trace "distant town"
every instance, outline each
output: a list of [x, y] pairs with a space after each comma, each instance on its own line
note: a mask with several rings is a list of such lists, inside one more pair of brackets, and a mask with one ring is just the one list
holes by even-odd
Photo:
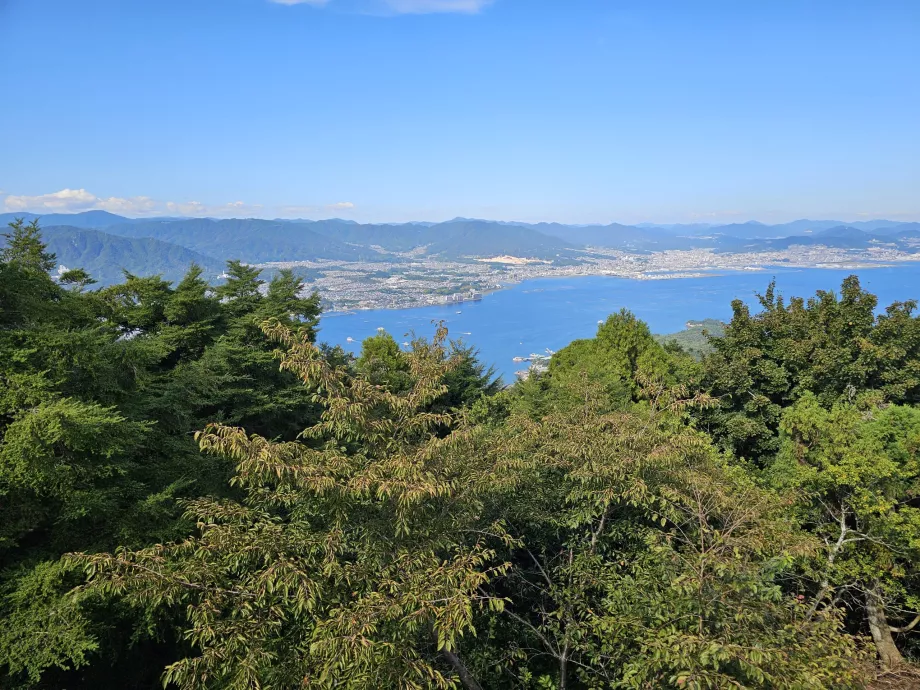
[[553, 277], [592, 276], [613, 276], [641, 280], [656, 280], [704, 277], [727, 271], [766, 271], [772, 266], [807, 268], [853, 268], [880, 267], [908, 261], [920, 261], [920, 254], [889, 247], [854, 249], [819, 246], [795, 246], [782, 250], [728, 253], [707, 249], [672, 250], [638, 253], [599, 247], [587, 248], [580, 257], [561, 263], [508, 256], [482, 259], [450, 260], [406, 254], [395, 254], [392, 261], [343, 262], [327, 260], [267, 262], [254, 265], [267, 270], [291, 268], [309, 275], [309, 288], [320, 291], [326, 312], [378, 309], [397, 309], [481, 300], [483, 295], [530, 279]]

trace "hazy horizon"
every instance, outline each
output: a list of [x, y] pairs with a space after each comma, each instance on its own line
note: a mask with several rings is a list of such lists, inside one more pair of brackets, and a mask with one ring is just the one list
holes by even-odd
[[257, 215], [223, 216], [201, 215], [135, 215], [128, 213], [118, 213], [99, 208], [91, 208], [72, 211], [42, 210], [23, 209], [12, 211], [6, 209], [1, 213], [14, 215], [18, 213], [44, 216], [51, 215], [76, 215], [97, 211], [104, 211], [133, 220], [186, 220], [199, 218], [213, 220], [275, 220], [313, 222], [338, 221], [378, 225], [398, 225], [418, 223], [437, 224], [459, 220], [490, 222], [510, 224], [517, 223], [531, 225], [543, 223], [577, 227], [598, 225], [603, 226], [616, 224], [632, 226], [646, 225], [659, 227], [674, 226], [716, 227], [726, 225], [762, 224], [766, 226], [781, 225], [794, 222], [828, 222], [855, 223], [890, 221], [894, 223], [918, 222], [916, 220], [870, 216], [852, 218], [836, 217], [791, 217], [787, 220], [777, 221], [765, 221], [755, 218], [741, 218], [707, 222], [703, 221], [676, 222], [643, 220], [628, 222], [615, 219], [598, 221], [593, 223], [572, 223], [553, 219], [531, 220], [478, 217], [460, 215], [442, 219], [420, 218], [405, 220], [356, 221], [342, 216], [292, 217]]

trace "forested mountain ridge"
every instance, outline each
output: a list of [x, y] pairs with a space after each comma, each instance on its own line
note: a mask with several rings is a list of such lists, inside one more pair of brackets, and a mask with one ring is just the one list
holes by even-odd
[[5, 227], [8, 223], [13, 222], [20, 218], [27, 222], [39, 220], [44, 228], [58, 225], [88, 229], [95, 229], [104, 228], [110, 225], [122, 224], [134, 222], [142, 222], [138, 219], [132, 219], [101, 210], [94, 210], [77, 213], [57, 213], [41, 214], [26, 212], [0, 213], [0, 226]]
[[151, 237], [178, 244], [223, 260], [244, 256], [246, 261], [252, 263], [277, 261], [321, 259], [355, 261], [380, 256], [373, 250], [340, 242], [330, 237], [315, 232], [307, 225], [255, 219], [212, 220], [205, 218], [180, 220], [156, 221], [108, 226], [105, 232], [126, 237]]
[[[214, 283], [223, 270], [223, 263], [213, 258], [178, 245], [149, 237], [125, 238], [100, 231], [64, 226], [43, 227], [43, 235], [47, 242], [49, 250], [56, 254], [60, 266], [85, 268], [100, 284], [109, 285], [123, 281], [124, 271], [140, 275], [158, 274], [171, 281], [179, 281], [193, 263], [202, 266], [204, 279]], [[0, 237], [0, 247], [4, 246], [4, 241]]]
[[573, 246], [557, 238], [552, 238], [530, 229], [516, 226], [498, 226], [478, 221], [444, 223], [428, 228], [411, 225], [387, 226], [357, 225], [339, 221], [296, 222], [268, 221], [255, 219], [231, 220], [192, 219], [181, 221], [148, 222], [107, 227], [107, 233], [134, 237], [151, 236], [179, 243], [199, 251], [207, 250], [213, 255], [221, 257], [236, 256], [242, 251], [250, 262], [321, 259], [338, 260], [369, 260], [386, 258], [372, 248], [378, 246], [386, 250], [403, 252], [419, 249], [424, 254], [453, 258], [494, 256], [510, 252], [536, 258], [549, 257]]
[[[567, 225], [556, 223], [516, 223], [458, 218], [440, 223], [364, 224], [338, 219], [315, 221], [294, 220], [175, 218], [128, 219], [99, 210], [76, 214], [49, 214], [41, 222], [50, 229], [50, 224], [99, 229], [107, 234], [134, 239], [150, 238], [181, 246], [202, 256], [196, 261], [210, 268], [214, 262], [236, 257], [249, 263], [288, 261], [397, 261], [393, 254], [411, 252], [414, 256], [464, 261], [506, 255], [555, 262], [569, 262], [583, 258], [583, 250], [593, 247], [643, 253], [677, 249], [710, 249], [720, 252], [755, 252], [785, 250], [795, 246], [824, 246], [847, 249], [886, 247], [912, 252], [920, 246], [920, 224], [889, 221], [864, 221], [848, 224], [831, 221], [798, 221], [774, 227], [758, 223], [741, 223], [721, 226]], [[187, 260], [166, 261], [155, 259], [141, 269], [139, 252], [131, 264], [144, 274], [165, 271], [173, 279], [187, 268]], [[103, 245], [117, 241], [100, 236], [101, 253], [128, 254], [119, 248], [107, 249]], [[101, 271], [109, 266], [100, 263], [95, 264], [98, 279], [107, 284], [110, 278]], [[35, 214], [21, 214], [26, 221], [39, 217]], [[12, 219], [16, 214], [0, 215]]]
[[768, 285], [757, 312], [736, 301], [731, 321], [698, 360], [673, 343], [659, 344], [642, 322], [625, 309], [553, 356], [548, 371], [502, 391], [471, 349], [451, 343], [443, 327], [403, 348], [385, 332], [364, 341], [358, 359], [315, 342], [319, 303], [289, 271], [263, 285], [257, 269], [231, 260], [224, 285], [211, 288], [195, 267], [177, 283], [141, 276], [96, 291], [78, 266], [56, 282], [50, 274], [58, 263], [35, 225], [14, 224], [0, 253], [0, 658], [0, 687], [249, 687], [626, 688], [862, 688], [872, 684], [874, 663], [910, 681], [920, 649], [920, 551], [920, 323], [914, 302], [895, 303], [878, 316], [876, 299], [852, 276], [835, 292], [785, 300]]

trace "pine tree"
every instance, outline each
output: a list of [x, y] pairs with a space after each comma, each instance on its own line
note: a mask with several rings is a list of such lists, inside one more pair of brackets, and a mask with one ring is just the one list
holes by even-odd
[[47, 245], [42, 242], [38, 219], [34, 219], [28, 225], [20, 218], [9, 223], [10, 232], [2, 234], [6, 241], [6, 246], [0, 250], [0, 262], [17, 265], [22, 268], [45, 273], [49, 273], [56, 267], [56, 255], [47, 251]]

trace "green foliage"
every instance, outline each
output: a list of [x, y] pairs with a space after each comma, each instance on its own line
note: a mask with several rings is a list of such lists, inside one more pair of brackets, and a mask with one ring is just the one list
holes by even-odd
[[844, 603], [865, 616], [886, 663], [901, 663], [891, 635], [889, 617], [902, 619], [904, 625], [920, 607], [916, 586], [920, 578], [920, 510], [914, 503], [920, 491], [920, 409], [902, 406], [877, 407], [870, 402], [840, 403], [827, 411], [810, 392], [785, 411], [781, 422], [782, 439], [780, 452], [768, 468], [769, 480], [781, 490], [800, 496], [798, 504], [799, 519], [821, 537], [826, 545], [825, 554], [809, 564], [811, 578], [820, 584], [813, 607], [829, 602]]
[[368, 381], [376, 385], [383, 386], [395, 393], [401, 393], [410, 389], [412, 385], [412, 379], [409, 367], [409, 360], [393, 337], [384, 331], [380, 331], [377, 335], [366, 338], [362, 343], [362, 347], [355, 364], [358, 371], [366, 377]]
[[426, 411], [447, 389], [440, 381], [450, 365], [443, 348], [443, 335], [404, 354], [414, 382], [407, 391], [392, 392], [363, 376], [351, 377], [345, 368], [330, 366], [309, 338], [273, 321], [266, 331], [285, 347], [280, 367], [297, 374], [308, 387], [322, 391], [323, 415], [297, 442], [274, 442], [234, 427], [212, 426], [198, 436], [203, 449], [237, 463], [232, 483], [243, 492], [242, 502], [199, 499], [188, 504], [189, 517], [197, 522], [197, 535], [175, 544], [78, 558], [89, 574], [89, 591], [120, 594], [139, 606], [185, 607], [190, 626], [186, 634], [198, 652], [169, 667], [165, 678], [183, 687], [199, 687], [202, 682], [228, 687], [449, 687], [438, 652], [450, 652], [472, 628], [473, 613], [502, 603], [479, 595], [479, 588], [504, 567], [470, 528], [479, 524], [477, 495], [491, 487], [491, 473], [466, 462], [467, 435], [458, 432], [441, 439], [435, 431], [451, 422], [449, 416]]
[[10, 232], [3, 234], [5, 245], [0, 251], [0, 262], [14, 265], [27, 270], [46, 273], [52, 270], [56, 264], [56, 258], [54, 254], [49, 252], [41, 239], [41, 232], [37, 220], [33, 219], [27, 226], [23, 219], [19, 218], [9, 223]]
[[[296, 377], [279, 369], [256, 324], [267, 316], [278, 316], [312, 339], [318, 312], [316, 296], [301, 298], [302, 284], [283, 271], [265, 289], [224, 301], [202, 278], [202, 270], [195, 265], [175, 287], [161, 278], [126, 275], [124, 283], [95, 292], [83, 289], [93, 281], [84, 270], [69, 271], [57, 284], [48, 273], [54, 264], [35, 227], [14, 223], [0, 268], [0, 613], [6, 622], [0, 647], [0, 663], [15, 684], [29, 680], [78, 687], [77, 677], [65, 671], [92, 662], [94, 670], [116, 661], [124, 674], [158, 674], [160, 670], [140, 661], [150, 650], [149, 630], [164, 631], [128, 610], [93, 600], [70, 601], [62, 596], [80, 580], [59, 561], [66, 552], [108, 550], [120, 545], [136, 547], [177, 538], [188, 531], [180, 501], [201, 495], [226, 495], [227, 464], [199, 453], [192, 433], [213, 420], [243, 422], [272, 435], [291, 439], [318, 412], [309, 392]], [[88, 688], [101, 679], [99, 671], [80, 671]], [[258, 272], [247, 267], [241, 273], [256, 283]], [[166, 662], [174, 651], [152, 653]]]
[[[443, 382], [448, 390], [433, 403], [433, 409], [446, 410], [468, 407], [484, 396], [495, 395], [501, 388], [501, 380], [495, 377], [494, 367], [486, 368], [478, 359], [478, 353], [472, 346], [468, 346], [459, 341], [450, 341], [449, 346], [443, 349], [444, 362], [450, 361], [451, 365], [444, 375]], [[374, 384], [385, 387], [392, 392], [405, 392], [413, 385], [414, 379], [409, 362], [408, 353], [403, 351], [392, 336], [381, 330], [377, 335], [366, 338], [362, 343], [362, 349], [355, 363], [356, 370]], [[413, 338], [413, 347], [425, 348], [425, 339]]]
[[611, 409], [637, 399], [640, 386], [639, 381], [645, 378], [656, 378], [673, 384], [691, 378], [686, 370], [693, 364], [691, 358], [678, 352], [669, 352], [656, 341], [646, 324], [625, 309], [612, 315], [600, 326], [594, 339], [576, 340], [553, 355], [547, 374], [532, 377], [518, 386], [519, 398], [518, 405], [538, 415], [554, 410], [581, 406], [585, 403], [576, 391], [581, 389], [581, 381], [587, 379], [601, 387]]
[[813, 299], [792, 298], [787, 305], [771, 285], [760, 299], [762, 311], [754, 316], [740, 300], [732, 303], [734, 314], [722, 338], [713, 339], [714, 353], [705, 358], [707, 384], [723, 403], [717, 412], [707, 418], [708, 427], [721, 444], [744, 457], [756, 460], [773, 454], [780, 448], [777, 432], [783, 409], [810, 391], [825, 408], [867, 390], [878, 390], [888, 401], [900, 404], [920, 403], [920, 317], [912, 316], [917, 304], [910, 302], [892, 304], [883, 316], [875, 317], [876, 298], [862, 289], [855, 275], [844, 280], [839, 297], [832, 292], [820, 291]]
[[605, 389], [585, 384], [575, 395], [586, 402], [578, 409], [553, 413], [538, 420], [514, 413], [492, 438], [492, 452], [517, 468], [517, 482], [509, 484], [495, 508], [515, 538], [509, 571], [489, 584], [510, 601], [492, 625], [489, 649], [478, 650], [487, 687], [748, 687], [775, 688], [860, 687], [860, 674], [852, 661], [856, 652], [831, 615], [807, 621], [805, 607], [779, 585], [793, 558], [811, 553], [816, 544], [783, 520], [785, 502], [757, 486], [739, 469], [728, 466], [704, 436], [680, 423], [681, 412], [690, 406], [711, 404], [705, 396], [685, 400], [681, 391], [649, 383], [644, 392], [649, 404], [608, 412]]
[[920, 325], [913, 303], [897, 303], [877, 317], [875, 298], [848, 278], [839, 298], [830, 292], [786, 303], [769, 288], [756, 315], [737, 302], [733, 319], [701, 362], [674, 342], [662, 344], [627, 310], [611, 316], [592, 339], [576, 341], [553, 356], [548, 371], [504, 390], [473, 349], [438, 328], [432, 341], [416, 337], [405, 349], [384, 331], [364, 341], [359, 358], [315, 342], [320, 300], [289, 270], [265, 280], [256, 268], [231, 260], [223, 285], [212, 287], [197, 264], [178, 282], [127, 273], [118, 284], [91, 291], [90, 272], [75, 268], [53, 280], [54, 260], [34, 226], [16, 222], [0, 259], [0, 628], [0, 687], [151, 687], [157, 683], [186, 688], [689, 688], [857, 688], [866, 686], [863, 635], [869, 634], [884, 665], [895, 666], [916, 655], [920, 576]]

